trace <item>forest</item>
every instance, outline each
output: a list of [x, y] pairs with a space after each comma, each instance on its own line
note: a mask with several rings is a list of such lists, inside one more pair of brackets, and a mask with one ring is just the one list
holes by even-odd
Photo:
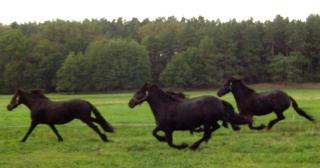
[[271, 21], [262, 22], [251, 19], [242, 21], [232, 20], [225, 22], [218, 20], [208, 20], [204, 17], [186, 18], [178, 19], [174, 17], [160, 17], [154, 20], [145, 19], [141, 21], [136, 18], [125, 20], [121, 18], [112, 20], [102, 19], [95, 19], [79, 21], [52, 20], [41, 23], [12, 23], [8, 25], [0, 24], [0, 93], [9, 93], [18, 88], [42, 88], [49, 92], [94, 92], [135, 89], [145, 82], [151, 82], [167, 87], [192, 88], [207, 88], [221, 85], [225, 78], [232, 76], [239, 76], [249, 83], [260, 83], [264, 82], [277, 83], [289, 83], [320, 82], [320, 16], [316, 14], [310, 14], [305, 21], [294, 20], [278, 15]]

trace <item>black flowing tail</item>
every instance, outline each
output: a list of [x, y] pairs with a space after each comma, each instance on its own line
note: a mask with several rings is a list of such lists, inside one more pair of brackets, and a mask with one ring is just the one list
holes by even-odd
[[95, 115], [98, 122], [104, 130], [104, 131], [109, 132], [114, 132], [114, 129], [105, 119], [95, 107], [90, 103], [89, 104], [94, 114]]
[[251, 123], [252, 121], [246, 117], [239, 114], [235, 112], [233, 106], [229, 103], [223, 100], [222, 100], [224, 105], [226, 109], [227, 117], [227, 121], [233, 124], [239, 125]]
[[222, 100], [223, 105], [224, 105], [227, 118], [229, 121], [235, 114], [235, 112], [233, 107], [229, 102]]
[[236, 114], [233, 107], [229, 102], [222, 100], [222, 102], [225, 107], [225, 112], [226, 114], [224, 118], [223, 126], [227, 128], [227, 123], [228, 121], [231, 125], [233, 129], [233, 130], [237, 131], [241, 129], [240, 128], [237, 124], [236, 119], [238, 115], [239, 114]]
[[292, 103], [292, 105], [296, 112], [300, 115], [313, 122], [315, 121], [313, 117], [312, 116], [308, 114], [300, 108], [299, 108], [297, 103], [291, 96], [290, 99]]

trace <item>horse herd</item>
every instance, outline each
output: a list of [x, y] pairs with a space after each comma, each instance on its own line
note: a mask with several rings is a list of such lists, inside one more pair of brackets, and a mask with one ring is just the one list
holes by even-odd
[[[181, 92], [164, 91], [156, 85], [145, 83], [134, 95], [130, 100], [128, 104], [131, 109], [137, 105], [147, 101], [154, 115], [156, 126], [151, 134], [159, 141], [168, 143], [172, 148], [182, 149], [186, 148], [190, 145], [184, 143], [178, 144], [173, 144], [173, 132], [177, 130], [187, 130], [191, 132], [203, 132], [203, 136], [189, 147], [194, 150], [197, 149], [202, 142], [206, 142], [211, 138], [211, 134], [220, 127], [218, 121], [222, 121], [222, 126], [226, 127], [230, 124], [233, 130], [237, 131], [240, 130], [239, 125], [248, 124], [249, 128], [259, 130], [264, 128], [271, 129], [273, 125], [285, 118], [283, 112], [291, 105], [298, 114], [313, 122], [314, 118], [299, 108], [295, 100], [284, 92], [279, 90], [275, 90], [262, 93], [258, 93], [244, 84], [241, 80], [231, 77], [225, 83], [218, 91], [218, 96], [220, 97], [230, 92], [233, 94], [238, 107], [239, 113], [236, 113], [232, 105], [226, 101], [217, 98], [213, 96], [204, 96], [193, 98], [188, 98]], [[35, 127], [39, 124], [46, 124], [50, 127], [57, 137], [59, 141], [64, 141], [55, 126], [57, 124], [64, 124], [69, 122], [74, 119], [78, 119], [85, 123], [97, 133], [103, 141], [109, 141], [104, 132], [114, 132], [113, 128], [90, 102], [84, 100], [52, 101], [40, 90], [25, 91], [18, 89], [7, 107], [10, 112], [19, 105], [22, 104], [26, 105], [31, 111], [31, 122], [29, 130], [21, 141], [25, 142]], [[269, 122], [267, 126], [262, 124], [258, 126], [253, 126], [253, 117], [256, 115], [265, 115], [272, 112], [276, 113], [277, 118]], [[164, 131], [164, 136], [158, 135], [158, 131]], [[104, 131], [101, 131], [96, 124], [99, 124]], [[95, 117], [90, 116], [92, 111]]]

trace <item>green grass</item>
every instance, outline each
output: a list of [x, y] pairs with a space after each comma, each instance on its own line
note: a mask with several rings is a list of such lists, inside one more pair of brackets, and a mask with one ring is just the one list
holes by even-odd
[[[127, 103], [133, 93], [122, 93], [116, 94], [69, 95], [55, 94], [47, 95], [54, 100], [64, 100], [78, 98], [89, 100], [98, 108], [109, 122], [113, 124], [116, 129], [116, 134], [107, 134], [112, 143], [103, 143], [91, 129], [79, 121], [75, 120], [68, 124], [57, 127], [65, 141], [59, 144], [54, 134], [47, 125], [39, 125], [24, 144], [19, 142], [26, 132], [30, 122], [30, 112], [23, 104], [10, 113], [5, 108], [12, 96], [6, 95], [0, 95], [0, 167], [17, 167], [21, 168], [52, 167], [121, 167], [125, 168], [132, 167], [142, 168], [146, 167], [185, 168], [232, 167], [277, 167], [286, 168], [299, 167], [313, 168], [320, 167], [320, 124], [313, 124], [295, 113], [292, 108], [285, 112], [286, 119], [275, 125], [271, 131], [253, 131], [244, 126], [240, 132], [235, 132], [230, 129], [222, 128], [216, 131], [208, 144], [202, 144], [199, 151], [183, 150], [178, 150], [171, 148], [165, 143], [158, 142], [151, 134], [154, 124], [154, 120], [149, 107], [146, 103], [133, 109], [128, 108]], [[285, 90], [295, 98], [300, 106], [320, 121], [320, 89], [290, 89]], [[201, 134], [197, 133], [191, 135], [187, 132], [174, 132], [174, 143], [186, 142], [190, 144], [200, 138]], [[192, 97], [203, 95], [215, 95], [217, 91], [209, 90], [207, 91], [191, 91], [186, 93]], [[255, 124], [266, 123], [275, 117], [274, 113], [261, 117], [256, 117]], [[235, 104], [232, 95], [223, 98]]]

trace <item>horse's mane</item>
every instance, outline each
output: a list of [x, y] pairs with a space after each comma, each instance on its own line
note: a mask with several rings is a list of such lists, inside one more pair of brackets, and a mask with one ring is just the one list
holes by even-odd
[[227, 81], [231, 81], [229, 80], [234, 81], [238, 81], [241, 85], [241, 86], [245, 88], [250, 92], [255, 93], [256, 91], [255, 90], [251, 88], [246, 84], [245, 83], [243, 80], [244, 79], [239, 79], [235, 77], [229, 77]]
[[46, 99], [50, 99], [44, 95], [44, 91], [40, 89], [32, 89], [34, 90], [30, 90], [30, 93], [34, 94], [32, 95], [38, 97], [36, 98]]
[[168, 94], [178, 98], [185, 99], [188, 97], [182, 92], [168, 91], [165, 92], [168, 93]]
[[253, 93], [257, 92], [256, 91], [248, 86], [248, 85], [245, 84], [243, 80], [239, 80], [241, 85], [247, 89], [249, 91]]
[[175, 101], [181, 101], [181, 98], [177, 97], [179, 96], [175, 96], [169, 93], [164, 91], [161, 89], [156, 85], [152, 85], [151, 88], [156, 88], [158, 92], [159, 93], [164, 96], [169, 98], [170, 100]]

